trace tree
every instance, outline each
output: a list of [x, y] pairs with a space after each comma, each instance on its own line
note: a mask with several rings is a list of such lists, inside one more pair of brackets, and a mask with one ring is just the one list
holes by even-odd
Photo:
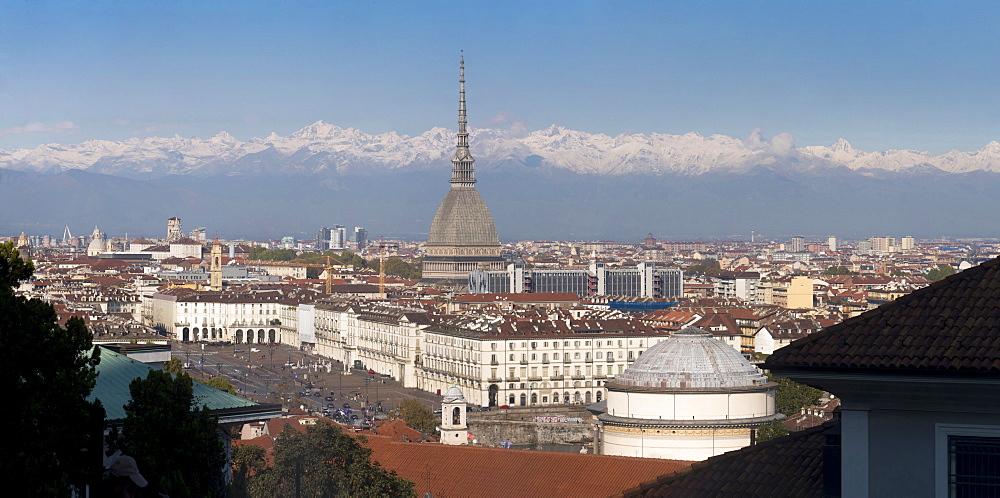
[[244, 444], [233, 448], [233, 480], [231, 486], [233, 496], [240, 498], [250, 496], [250, 483], [253, 478], [262, 472], [266, 467], [266, 451], [262, 447], [251, 444]]
[[949, 265], [940, 265], [938, 268], [930, 270], [925, 274], [925, 278], [931, 281], [935, 282], [943, 279], [956, 273], [955, 269]]
[[437, 416], [429, 409], [416, 399], [412, 398], [406, 398], [400, 402], [398, 406], [399, 416], [408, 426], [424, 433], [433, 434], [438, 423]]
[[758, 427], [756, 435], [756, 442], [760, 443], [789, 434], [789, 431], [782, 425], [780, 421], [773, 421]]
[[177, 375], [183, 372], [183, 362], [178, 358], [172, 357], [171, 359], [164, 363], [162, 369], [173, 374]]
[[786, 415], [791, 415], [798, 414], [802, 407], [816, 405], [822, 395], [823, 391], [809, 386], [797, 383], [787, 378], [779, 377], [767, 374], [769, 380], [778, 383], [776, 395], [776, 407], [777, 411]]
[[217, 422], [206, 407], [194, 406], [193, 382], [185, 372], [175, 376], [162, 370], [151, 370], [145, 379], [137, 378], [130, 383], [131, 400], [125, 407], [126, 416], [122, 424], [121, 437], [112, 443], [126, 454], [135, 457], [142, 475], [148, 479], [151, 493], [165, 493], [172, 496], [222, 496], [226, 493], [225, 478], [226, 457]]
[[96, 368], [100, 360], [100, 348], [92, 348], [91, 335], [82, 319], [71, 318], [64, 328], [58, 325], [57, 316], [52, 306], [37, 299], [28, 299], [14, 294], [14, 288], [33, 274], [34, 266], [30, 260], [21, 257], [13, 242], [0, 244], [0, 379], [2, 390], [6, 399], [4, 451], [0, 451], [0, 467], [4, 475], [16, 480], [18, 491], [25, 496], [66, 495], [71, 485], [99, 482], [101, 468], [100, 449], [103, 439], [104, 410], [99, 401], [86, 401], [96, 383]]
[[387, 471], [370, 458], [372, 451], [363, 445], [363, 437], [354, 438], [346, 434], [340, 429], [324, 421], [307, 427], [304, 434], [286, 426], [275, 441], [273, 466], [250, 478], [250, 496], [268, 497], [323, 496], [414, 496], [413, 483], [400, 477], [393, 471]]
[[[395, 275], [402, 278], [413, 279], [420, 279], [421, 273], [419, 265], [414, 265], [402, 260], [402, 259], [393, 257], [384, 260], [384, 273], [388, 275]], [[376, 260], [375, 266], [377, 269], [378, 264]]]
[[858, 273], [850, 270], [847, 266], [830, 266], [821, 273], [824, 275], [858, 275]]
[[230, 394], [237, 395], [237, 393], [234, 387], [230, 381], [224, 377], [220, 376], [216, 376], [207, 380], [197, 379], [193, 379], [196, 381], [214, 388], [220, 390], [224, 391]]

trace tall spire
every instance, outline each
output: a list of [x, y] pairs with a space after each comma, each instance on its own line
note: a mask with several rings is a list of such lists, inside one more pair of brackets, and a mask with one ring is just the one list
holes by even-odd
[[450, 181], [453, 187], [473, 187], [476, 182], [474, 175], [474, 159], [469, 150], [466, 109], [464, 63], [464, 53], [460, 58], [460, 85], [459, 108], [457, 140], [455, 155], [452, 160], [452, 177]]

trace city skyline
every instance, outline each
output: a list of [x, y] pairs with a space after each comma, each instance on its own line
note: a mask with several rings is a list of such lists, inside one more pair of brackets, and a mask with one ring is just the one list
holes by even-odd
[[649, 133], [725, 135], [743, 139], [757, 135], [784, 137], [798, 145], [827, 145], [843, 137], [860, 150], [914, 149], [935, 153], [977, 150], [1000, 136], [1000, 126], [990, 110], [1000, 93], [992, 84], [998, 70], [986, 59], [997, 43], [990, 27], [999, 7], [981, 1], [955, 5], [916, 5], [899, 2], [830, 6], [775, 2], [758, 5], [723, 3], [702, 4], [584, 3], [567, 7], [518, 3], [464, 10], [439, 2], [371, 7], [351, 4], [223, 3], [208, 5], [186, 2], [154, 7], [102, 2], [35, 2], [1, 6], [0, 53], [0, 104], [8, 111], [0, 121], [0, 149], [31, 148], [43, 143], [78, 143], [86, 140], [178, 135], [208, 137], [224, 129], [242, 141], [274, 132], [284, 135], [319, 120], [372, 133], [395, 131], [412, 136], [454, 122], [448, 70], [463, 49], [478, 77], [469, 97], [478, 103], [473, 128], [500, 128], [523, 132], [555, 125], [606, 135]]

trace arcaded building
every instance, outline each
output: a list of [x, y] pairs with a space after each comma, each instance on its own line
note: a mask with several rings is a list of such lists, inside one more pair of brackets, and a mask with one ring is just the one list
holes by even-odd
[[598, 446], [600, 454], [696, 461], [748, 446], [752, 443], [752, 432], [761, 425], [781, 417], [776, 411], [775, 403], [776, 383], [771, 382], [738, 352], [701, 329], [688, 327], [649, 348], [623, 373], [605, 384], [607, 391], [607, 404], [598, 410]]
[[500, 255], [500, 246], [494, 220], [485, 202], [475, 188], [474, 159], [469, 150], [469, 134], [467, 130], [464, 67], [464, 58], [460, 63], [460, 85], [459, 118], [456, 150], [452, 162], [451, 188], [439, 206], [431, 225], [423, 260], [422, 277], [427, 281], [445, 284], [467, 285], [469, 271], [477, 270], [501, 270], [504, 263]]

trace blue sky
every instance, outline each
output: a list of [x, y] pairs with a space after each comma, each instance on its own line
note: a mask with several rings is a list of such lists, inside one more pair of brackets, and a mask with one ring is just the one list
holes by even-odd
[[757, 126], [767, 135], [790, 131], [798, 145], [826, 145], [843, 136], [860, 149], [974, 150], [1000, 137], [1000, 34], [997, 2], [489, 2], [227, 1], [172, 2], [8, 0], [0, 8], [0, 149], [34, 147], [41, 143], [153, 136], [210, 136], [223, 129], [242, 140], [274, 132], [286, 134], [319, 120], [372, 133], [391, 131], [414, 135], [436, 126], [455, 127], [458, 50], [466, 53], [470, 122], [479, 127], [519, 125], [538, 130], [553, 124], [589, 132], [724, 134], [744, 139]]

